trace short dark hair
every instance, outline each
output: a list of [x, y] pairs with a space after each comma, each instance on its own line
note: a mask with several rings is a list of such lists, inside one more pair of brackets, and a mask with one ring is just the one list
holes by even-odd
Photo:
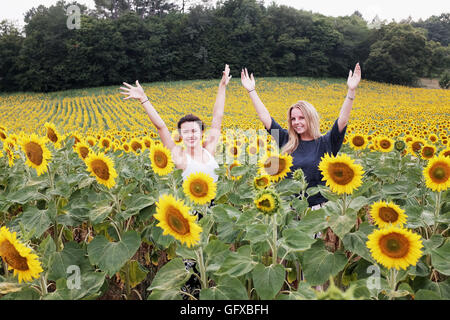
[[198, 123], [200, 127], [202, 132], [204, 131], [205, 127], [205, 126], [202, 120], [196, 116], [192, 114], [190, 114], [183, 116], [178, 122], [177, 127], [179, 131], [181, 129], [181, 125], [185, 122], [196, 122]]

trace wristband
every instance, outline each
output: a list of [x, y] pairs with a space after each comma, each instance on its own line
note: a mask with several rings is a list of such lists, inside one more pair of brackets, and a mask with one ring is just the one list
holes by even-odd
[[346, 98], [347, 98], [353, 101], [354, 99], [354, 97], [352, 98], [347, 95]]
[[143, 104], [148, 101], [150, 100], [148, 99], [143, 102], [140, 103]]
[[251, 91], [255, 91], [255, 89], [251, 89], [253, 90], [248, 91], [248, 93], [253, 92]]

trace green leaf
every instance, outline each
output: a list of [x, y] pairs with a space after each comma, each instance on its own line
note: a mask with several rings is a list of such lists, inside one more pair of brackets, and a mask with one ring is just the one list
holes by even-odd
[[351, 251], [351, 252], [360, 256], [370, 262], [374, 262], [369, 250], [366, 245], [366, 243], [368, 240], [367, 235], [360, 231], [356, 231], [356, 232], [346, 234], [343, 239], [343, 243], [345, 247], [346, 250]]
[[200, 293], [200, 300], [248, 300], [247, 292], [244, 286], [241, 281], [234, 277], [226, 276], [226, 275], [219, 278], [217, 286], [210, 288], [202, 289]]
[[298, 229], [304, 232], [308, 235], [312, 237], [316, 233], [325, 229], [328, 225], [326, 218], [326, 214], [323, 208], [308, 212], [300, 221], [298, 225]]
[[31, 288], [32, 287], [27, 287], [25, 288], [24, 288], [20, 291], [7, 294], [2, 297], [0, 297], [0, 300], [38, 300], [40, 299], [40, 295], [36, 290]]
[[121, 219], [125, 220], [129, 218], [134, 215], [138, 214], [140, 210], [149, 207], [155, 203], [155, 202], [154, 198], [148, 195], [140, 194], [134, 194], [124, 202], [127, 209], [126, 210], [121, 212]]
[[[105, 278], [105, 272], [88, 272], [86, 273], [81, 273], [80, 283], [80, 287], [71, 288], [67, 288], [67, 283], [64, 281], [57, 282], [57, 289], [53, 292], [45, 296], [43, 300], [79, 300], [85, 298], [94, 294], [98, 292], [102, 286], [104, 282]], [[58, 287], [58, 284], [64, 284], [62, 287]]]
[[105, 200], [100, 203], [95, 204], [97, 205], [95, 206], [96, 207], [89, 211], [89, 217], [90, 221], [94, 224], [98, 224], [103, 222], [106, 217], [112, 212], [113, 208], [113, 206], [111, 205], [109, 200]]
[[205, 263], [207, 272], [216, 272], [221, 266], [228, 255], [230, 251], [229, 250], [229, 246], [221, 241], [216, 239], [209, 242], [207, 246], [205, 247], [204, 252], [206, 256], [206, 260]]
[[368, 200], [366, 197], [362, 196], [359, 196], [351, 200], [349, 207], [349, 208], [355, 210], [353, 211], [357, 212], [364, 206], [368, 204]]
[[290, 291], [289, 293], [285, 294], [280, 294], [277, 296], [277, 300], [316, 300], [316, 296], [315, 292], [307, 283], [303, 282], [299, 282], [297, 291]]
[[283, 179], [276, 185], [276, 189], [278, 192], [280, 196], [287, 196], [300, 193], [301, 187], [301, 183], [302, 182], [291, 179]]
[[40, 244], [39, 247], [39, 255], [43, 266], [49, 266], [49, 261], [51, 257], [56, 251], [56, 247], [55, 243], [53, 239], [49, 234]]
[[48, 280], [52, 280], [55, 281], [62, 278], [66, 279], [68, 275], [67, 271], [69, 266], [75, 265], [79, 267], [81, 272], [87, 271], [92, 268], [88, 260], [85, 255], [85, 250], [78, 243], [74, 242], [68, 242], [64, 244], [64, 249], [60, 252], [55, 252], [50, 256], [48, 264], [49, 267], [48, 272]]
[[35, 230], [33, 236], [36, 238], [38, 238], [51, 226], [52, 222], [48, 216], [47, 210], [40, 210], [36, 207], [26, 206], [22, 215], [21, 216], [21, 220], [25, 228], [25, 230], [30, 231], [33, 229]]
[[266, 300], [273, 299], [275, 296], [281, 289], [283, 285], [285, 277], [285, 270], [283, 266], [278, 264], [274, 265], [273, 264], [267, 267], [260, 263], [252, 270], [252, 275], [255, 289], [261, 299]]
[[442, 300], [440, 296], [435, 292], [430, 290], [422, 289], [417, 291], [414, 297], [415, 300]]
[[183, 262], [182, 258], [175, 258], [163, 266], [157, 273], [150, 286], [147, 290], [170, 290], [174, 289], [179, 290], [184, 283], [188, 280], [191, 275], [191, 272], [187, 271]]
[[7, 195], [7, 197], [8, 201], [13, 203], [24, 204], [34, 200], [39, 200], [44, 199], [48, 200], [46, 196], [36, 191], [36, 187], [34, 186], [27, 186], [18, 190]]
[[141, 239], [139, 235], [136, 231], [131, 230], [123, 234], [120, 242], [110, 242], [102, 235], [97, 236], [89, 243], [87, 248], [91, 264], [98, 265], [100, 269], [106, 271], [111, 276], [118, 272], [122, 267], [137, 251], [141, 243]]
[[357, 217], [357, 212], [351, 209], [347, 209], [345, 215], [341, 215], [340, 212], [332, 211], [328, 221], [329, 225], [335, 234], [342, 239], [351, 229], [355, 226]]
[[442, 246], [438, 248], [431, 251], [431, 258], [433, 267], [441, 273], [450, 276], [450, 241], [447, 240]]
[[441, 246], [444, 241], [444, 239], [441, 235], [437, 234], [430, 236], [430, 239], [424, 239], [422, 240], [425, 250], [424, 249], [424, 254], [430, 254], [433, 249], [437, 249], [440, 245]]
[[128, 275], [130, 283], [131, 288], [135, 287], [143, 281], [145, 280], [147, 275], [148, 271], [143, 268], [138, 261], [134, 260], [129, 260], [125, 265], [120, 271], [120, 275], [122, 279], [126, 279], [127, 277], [126, 273], [128, 267]]
[[322, 240], [317, 240], [317, 242], [312, 245], [311, 248], [304, 252], [303, 257], [303, 262], [302, 264], [306, 281], [311, 285], [321, 285], [327, 281], [330, 276], [334, 276], [343, 269], [347, 262], [346, 256], [340, 251], [333, 253], [326, 250]]
[[292, 228], [288, 229], [283, 229], [281, 243], [286, 245], [289, 248], [294, 251], [303, 251], [309, 249], [316, 240], [311, 236], [302, 231], [297, 228]]
[[265, 242], [268, 239], [269, 235], [269, 229], [268, 225], [262, 224], [253, 224], [255, 225], [251, 225], [246, 228], [246, 234], [244, 240], [247, 240], [253, 243], [261, 242]]
[[248, 244], [239, 248], [237, 252], [230, 252], [224, 261], [222, 265], [216, 274], [221, 275], [229, 274], [227, 275], [238, 277], [251, 272], [257, 263], [252, 260], [251, 253], [251, 248]]

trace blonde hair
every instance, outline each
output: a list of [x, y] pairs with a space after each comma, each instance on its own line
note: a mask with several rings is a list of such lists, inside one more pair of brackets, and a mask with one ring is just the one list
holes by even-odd
[[300, 142], [300, 136], [294, 129], [291, 122], [291, 113], [293, 108], [297, 108], [301, 111], [305, 118], [307, 125], [307, 133], [313, 137], [313, 139], [317, 139], [321, 136], [320, 129], [319, 116], [316, 110], [313, 105], [306, 101], [301, 100], [291, 106], [288, 110], [287, 114], [289, 139], [287, 143], [282, 147], [281, 154], [285, 153], [290, 154], [296, 150]]

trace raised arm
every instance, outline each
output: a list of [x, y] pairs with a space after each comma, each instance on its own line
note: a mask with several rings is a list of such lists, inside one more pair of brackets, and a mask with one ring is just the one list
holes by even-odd
[[256, 92], [255, 85], [255, 80], [252, 73], [249, 78], [247, 68], [241, 70], [241, 82], [244, 87], [248, 91], [254, 107], [260, 119], [264, 125], [266, 129], [270, 129], [271, 125], [271, 118], [270, 114], [260, 99]]
[[357, 63], [353, 73], [350, 69], [349, 74], [347, 81], [348, 88], [347, 95], [341, 108], [339, 117], [338, 122], [339, 131], [342, 132], [348, 122], [353, 103], [356, 93], [356, 89], [361, 79], [361, 69], [359, 63]]
[[224, 111], [225, 100], [226, 92], [226, 87], [232, 77], [229, 75], [230, 71], [228, 64], [226, 64], [222, 76], [219, 86], [213, 110], [213, 115], [211, 127], [209, 131], [209, 135], [205, 147], [213, 156], [218, 142], [220, 137], [221, 131], [221, 125], [223, 117]]
[[120, 93], [128, 96], [122, 99], [124, 100], [133, 99], [139, 100], [144, 107], [150, 119], [153, 124], [157, 129], [160, 136], [162, 142], [165, 147], [172, 151], [172, 150], [176, 145], [172, 139], [172, 137], [166, 125], [155, 109], [150, 102], [145, 93], [143, 89], [140, 85], [138, 81], [136, 81], [136, 88], [125, 82], [122, 83], [127, 87], [120, 87], [120, 89], [124, 91]]

